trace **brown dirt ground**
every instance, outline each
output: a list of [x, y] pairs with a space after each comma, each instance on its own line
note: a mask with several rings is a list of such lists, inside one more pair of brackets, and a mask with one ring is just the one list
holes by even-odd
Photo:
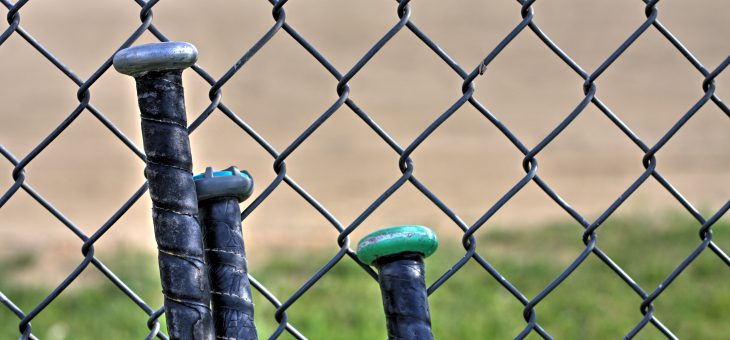
[[[26, 168], [27, 182], [90, 236], [143, 182], [143, 164], [89, 113], [85, 112]], [[497, 129], [472, 108], [465, 105], [414, 152], [415, 175], [470, 225], [523, 176], [522, 156]], [[336, 81], [282, 30], [223, 89], [223, 101], [280, 151], [336, 100]], [[288, 173], [346, 226], [399, 177], [398, 156], [345, 106], [287, 159]], [[351, 97], [401, 145], [406, 146], [460, 96], [461, 79], [409, 32], [403, 29], [351, 82]], [[529, 31], [524, 31], [501, 53], [477, 82], [476, 97], [531, 148], [582, 100], [582, 81]], [[653, 145], [702, 95], [702, 75], [652, 27], [597, 80], [598, 96], [648, 144]], [[594, 107], [590, 107], [539, 155], [541, 177], [590, 221], [595, 218], [643, 172], [641, 151]], [[75, 108], [77, 87], [16, 34], [0, 46], [0, 77], [3, 81], [0, 142], [18, 157], [26, 155]], [[21, 25], [83, 79], [88, 78], [140, 24], [135, 2], [64, 1], [36, 0], [21, 10]], [[194, 0], [162, 1], [154, 10], [154, 24], [172, 39], [194, 42], [200, 51], [200, 65], [219, 78], [273, 23], [268, 1], [211, 1], [203, 8]], [[730, 191], [730, 125], [725, 114], [712, 104], [705, 105], [658, 154], [658, 169], [696, 206], [711, 212], [727, 201]], [[641, 0], [599, 1], [537, 1], [534, 21], [586, 70], [594, 70], [645, 19]], [[291, 1], [286, 6], [287, 20], [344, 73], [397, 21], [396, 4], [392, 1]], [[510, 1], [459, 1], [414, 0], [412, 19], [465, 69], [472, 69], [520, 20], [519, 5]], [[244, 223], [250, 253], [319, 247], [336, 251], [335, 229], [284, 183]], [[0, 259], [23, 250], [42, 250], [43, 261], [67, 272], [80, 258], [81, 241], [26, 194], [20, 191], [0, 211]], [[659, 19], [711, 70], [730, 52], [730, 22], [726, 18], [730, 3], [720, 0], [661, 2]], [[192, 137], [197, 171], [209, 165], [219, 168], [234, 164], [249, 170], [257, 181], [257, 195], [274, 179], [273, 159], [218, 111]], [[355, 240], [368, 231], [391, 224], [426, 224], [442, 235], [459, 235], [457, 227], [410, 184], [404, 185], [353, 234]], [[91, 102], [139, 146], [141, 140], [132, 79], [109, 70], [91, 88]], [[532, 182], [481, 229], [525, 227], [569, 218]], [[96, 245], [100, 256], [124, 247], [154, 249], [148, 196], [144, 196]], [[620, 208], [617, 214], [658, 213], [683, 208], [651, 178]], [[189, 70], [185, 79], [189, 117], [196, 117], [208, 105], [208, 85]], [[0, 161], [0, 188], [10, 188], [12, 165]], [[730, 71], [717, 78], [719, 97], [730, 97], [726, 87]], [[139, 43], [154, 41], [148, 34]]]

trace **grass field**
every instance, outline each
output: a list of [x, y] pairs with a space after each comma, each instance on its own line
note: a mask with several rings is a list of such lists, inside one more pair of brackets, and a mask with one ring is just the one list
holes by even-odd
[[[593, 255], [562, 285], [537, 306], [539, 323], [558, 339], [615, 339], [623, 336], [642, 318], [639, 309], [641, 299]], [[385, 339], [384, 321], [377, 283], [346, 258], [288, 310], [290, 322], [312, 339]], [[477, 265], [471, 262], [430, 297], [434, 333], [437, 339], [512, 339], [526, 325], [521, 315], [522, 306]], [[44, 339], [140, 339], [146, 334], [146, 315], [113, 286], [105, 281], [91, 268], [82, 278], [33, 321], [34, 333]], [[502, 274], [529, 297], [533, 297], [556, 276], [577, 256], [582, 248], [580, 227], [568, 224], [553, 224], [524, 231], [494, 230], [479, 231], [479, 250]], [[685, 219], [671, 217], [662, 222], [634, 218], [610, 221], [599, 228], [599, 246], [646, 290], [651, 291], [698, 245], [697, 224]], [[720, 339], [730, 333], [730, 269], [707, 249], [655, 302], [657, 317], [682, 339]], [[267, 261], [252, 263], [251, 272], [281, 299], [291, 294], [333, 254], [335, 250], [313, 254], [289, 254]], [[159, 306], [159, 284], [152, 255], [120, 254], [112, 259], [102, 259], [149, 304]], [[27, 311], [52, 289], [47, 281], [30, 284], [1, 280], [0, 290]], [[427, 263], [428, 281], [432, 282], [464, 253], [457, 240], [442, 240], [442, 247]], [[256, 319], [261, 338], [267, 338], [276, 326], [272, 307], [256, 293]], [[0, 311], [0, 339], [17, 338], [17, 319], [3, 307]], [[0, 263], [0, 276], [7, 278], [22, 267], [33, 265], [33, 257], [26, 255]], [[714, 241], [727, 250], [730, 243], [730, 223], [721, 221], [714, 226]], [[637, 339], [662, 339], [662, 335], [649, 325]]]

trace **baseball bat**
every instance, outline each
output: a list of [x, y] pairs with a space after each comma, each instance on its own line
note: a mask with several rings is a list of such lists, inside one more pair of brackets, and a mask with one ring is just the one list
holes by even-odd
[[436, 235], [430, 229], [420, 226], [396, 226], [377, 231], [366, 236], [358, 243], [357, 256], [364, 263], [375, 266], [379, 273], [378, 281], [380, 286], [386, 320], [387, 331], [389, 340], [429, 340], [433, 339], [424, 273], [424, 259], [434, 253], [439, 245]]
[[237, 167], [231, 167], [223, 171], [214, 172], [209, 166], [204, 173], [194, 176], [197, 191], [199, 208], [199, 219], [203, 228], [206, 262], [208, 266], [208, 277], [211, 287], [212, 312], [217, 338], [235, 340], [257, 340], [257, 335], [254, 319], [254, 308], [248, 276], [247, 262], [241, 225], [241, 213], [239, 204], [249, 197], [253, 190], [253, 180], [247, 172], [241, 172]]
[[123, 49], [116, 53], [112, 61], [117, 72], [135, 77], [138, 101], [141, 114], [141, 127], [146, 160], [145, 172], [153, 205], [152, 211], [167, 326], [170, 339], [198, 339], [211, 340], [215, 337], [211, 312], [209, 286], [205, 270], [202, 232], [197, 218], [198, 206], [195, 186], [192, 176], [192, 163], [182, 84], [182, 71], [197, 61], [197, 50], [192, 44], [181, 42], [166, 42], [142, 45]]

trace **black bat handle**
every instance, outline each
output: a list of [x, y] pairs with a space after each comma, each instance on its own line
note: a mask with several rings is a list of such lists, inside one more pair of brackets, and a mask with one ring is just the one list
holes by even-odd
[[433, 339], [424, 275], [424, 262], [421, 254], [410, 253], [381, 258], [374, 263], [379, 272], [379, 282], [382, 296], [388, 334], [388, 339], [394, 340], [409, 339]]
[[192, 161], [182, 86], [182, 70], [196, 62], [197, 50], [190, 43], [170, 42], [136, 46], [119, 51], [114, 58], [114, 66], [119, 72], [134, 76], [136, 81], [138, 101], [142, 119], [141, 128], [147, 164], [145, 172], [153, 205], [152, 212], [158, 251], [158, 257], [168, 331], [171, 339], [214, 339], [213, 321], [210, 309], [210, 297], [208, 281], [205, 271], [202, 231], [197, 218], [198, 208], [195, 186], [192, 176]]
[[425, 278], [424, 258], [431, 255], [437, 249], [438, 243], [436, 236], [429, 228], [418, 226], [397, 226], [377, 231], [366, 236], [358, 243], [358, 257], [362, 262], [374, 265], [379, 271], [378, 279], [381, 291], [389, 340], [426, 340], [433, 339]]
[[214, 172], [209, 166], [204, 173], [194, 177], [197, 188], [199, 203], [199, 218], [204, 231], [205, 256], [208, 266], [208, 275], [211, 286], [213, 317], [217, 336], [222, 339], [251, 340], [258, 339], [254, 320], [254, 308], [248, 276], [247, 262], [242, 231], [239, 203], [251, 195], [253, 188], [253, 180], [247, 172], [240, 172], [235, 166], [223, 171]]

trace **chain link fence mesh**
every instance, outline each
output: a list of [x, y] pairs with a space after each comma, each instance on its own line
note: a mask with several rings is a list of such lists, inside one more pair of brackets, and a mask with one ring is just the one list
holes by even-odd
[[[338, 234], [336, 242], [340, 250], [290, 296], [276, 296], [254, 277], [250, 277], [252, 286], [276, 308], [275, 318], [279, 325], [270, 338], [277, 338], [286, 332], [298, 339], [318, 336], [303, 334], [288, 320], [287, 311], [341, 261], [357, 261], [350, 235], [393, 194], [405, 186], [413, 186], [447, 217], [462, 234], [463, 256], [428, 287], [428, 294], [434, 293], [470, 261], [477, 264], [523, 305], [524, 328], [516, 337], [521, 339], [533, 334], [552, 339], [549, 328], [541, 326], [537, 311], [541, 302], [557, 288], [589, 257], [597, 258], [627, 285], [641, 300], [641, 316], [625, 336], [630, 339], [647, 327], [654, 327], [668, 338], [677, 338], [655, 312], [654, 303], [674, 280], [703, 252], [712, 254], [730, 267], [730, 257], [713, 239], [712, 227], [730, 208], [730, 201], [726, 201], [720, 209], [710, 214], [702, 214], [657, 169], [657, 154], [703, 106], [714, 105], [730, 118], [730, 110], [716, 94], [716, 79], [730, 63], [730, 55], [715, 66], [706, 67], [670, 31], [658, 18], [658, 1], [644, 1], [645, 20], [594, 70], [585, 69], [560, 48], [535, 21], [534, 0], [521, 1], [514, 6], [523, 19], [515, 23], [514, 28], [476, 64], [463, 68], [410, 18], [418, 5], [408, 0], [401, 0], [394, 9], [392, 27], [349, 69], [339, 69], [319, 50], [287, 21], [285, 0], [271, 1], [272, 26], [221, 76], [216, 78], [198, 64], [189, 71], [209, 84], [209, 104], [201, 113], [191, 112], [191, 134], [214, 114], [222, 114], [270, 155], [276, 175], [271, 183], [259, 183], [260, 192], [244, 206], [241, 216], [243, 221], [279, 187], [288, 186], [328, 221]], [[0, 292], [0, 303], [18, 317], [21, 339], [35, 339], [31, 323], [85, 271], [94, 266], [148, 316], [149, 338], [168, 339], [158, 320], [164, 311], [157, 306], [150, 306], [95, 256], [95, 245], [147, 191], [145, 183], [99, 227], [91, 233], [86, 233], [39, 193], [26, 179], [26, 168], [83, 114], [90, 114], [115, 136], [122, 145], [144, 162], [144, 152], [92, 103], [90, 89], [112, 66], [112, 54], [86, 79], [81, 78], [22, 26], [22, 10], [30, 1], [0, 0], [7, 9], [8, 26], [0, 35], [0, 49], [11, 36], [20, 37], [78, 86], [78, 106], [46, 137], [26, 155], [16, 155], [0, 143], [0, 153], [12, 166], [13, 184], [2, 193], [0, 208], [14, 198], [19, 191], [24, 191], [82, 241], [82, 260], [55, 289], [30, 310], [22, 310], [13, 302], [13, 298]], [[525, 174], [472, 224], [468, 224], [413, 174], [415, 166], [411, 156], [443, 124], [464, 106], [472, 106], [523, 155], [522, 166]], [[282, 150], [277, 149], [225, 103], [223, 93], [226, 84], [268, 43], [277, 35], [289, 36], [336, 80], [336, 100]], [[350, 223], [343, 223], [287, 174], [286, 161], [339, 109], [351, 111], [375, 133], [399, 157], [398, 166], [402, 175]], [[463, 80], [459, 97], [408, 144], [400, 144], [351, 98], [349, 82], [397, 35], [414, 35], [456, 75]], [[583, 228], [583, 249], [558, 276], [533, 298], [526, 295], [477, 251], [475, 233], [519, 192], [532, 181], [559, 207]], [[493, 61], [518, 35], [534, 35], [583, 80], [583, 97], [544, 138], [531, 147], [474, 96], [477, 79], [488, 72]], [[653, 145], [639, 138], [598, 96], [596, 82], [638, 38], [652, 30], [659, 33], [704, 78], [698, 85], [704, 93]], [[607, 117], [643, 155], [642, 163], [645, 170], [594, 220], [589, 220], [570, 205], [538, 174], [538, 159], [541, 152], [589, 107], [594, 107]], [[642, 287], [600, 248], [597, 237], [600, 226], [646, 181], [656, 181], [697, 221], [697, 247], [656, 287]], [[150, 33], [161, 41], [169, 41], [168, 36], [154, 25], [153, 12], [158, 1], [138, 1], [140, 24], [118, 48], [133, 46], [143, 34]], [[371, 277], [377, 277], [374, 271], [358, 262]]]

